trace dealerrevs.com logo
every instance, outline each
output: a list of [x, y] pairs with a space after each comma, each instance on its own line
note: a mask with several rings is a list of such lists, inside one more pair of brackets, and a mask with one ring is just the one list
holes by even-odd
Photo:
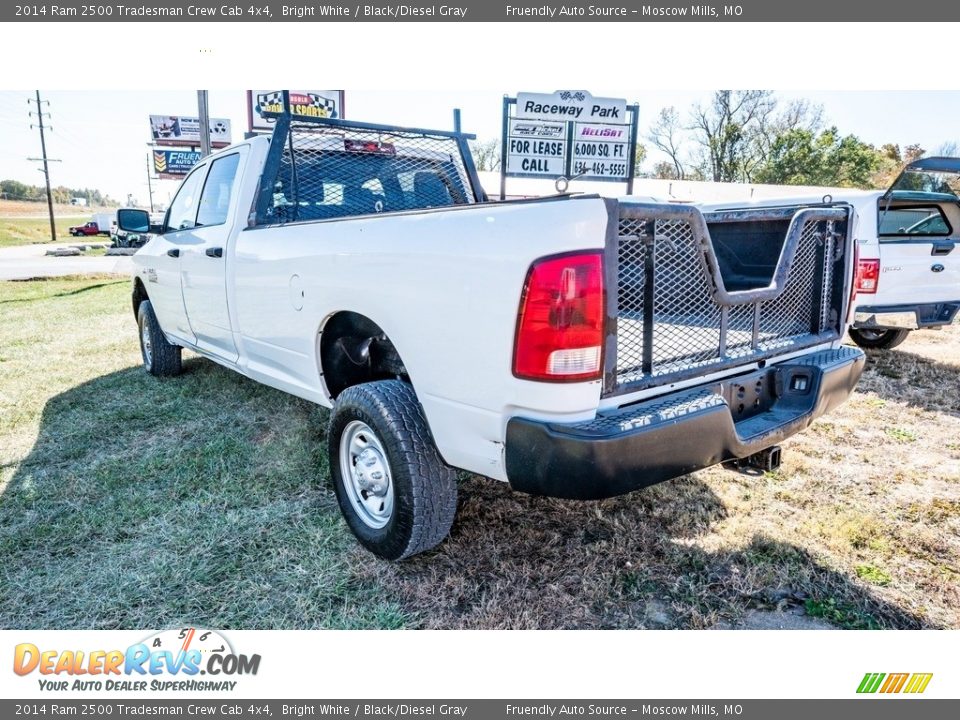
[[233, 691], [238, 683], [233, 677], [257, 674], [261, 659], [259, 654], [237, 654], [227, 639], [218, 632], [190, 627], [160, 632], [122, 650], [45, 649], [31, 643], [21, 643], [15, 646], [13, 669], [18, 676], [28, 676], [37, 672], [40, 689], [48, 691], [143, 691], [150, 690], [191, 691]]

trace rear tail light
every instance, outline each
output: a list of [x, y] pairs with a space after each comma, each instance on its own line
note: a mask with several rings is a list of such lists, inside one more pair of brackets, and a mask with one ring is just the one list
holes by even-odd
[[873, 294], [877, 293], [880, 271], [880, 259], [868, 259], [858, 258], [857, 261], [854, 287], [856, 294]]
[[605, 316], [602, 254], [597, 251], [544, 258], [535, 262], [528, 273], [523, 290], [517, 324], [513, 371], [517, 378], [561, 382], [592, 380], [601, 378], [604, 323]]

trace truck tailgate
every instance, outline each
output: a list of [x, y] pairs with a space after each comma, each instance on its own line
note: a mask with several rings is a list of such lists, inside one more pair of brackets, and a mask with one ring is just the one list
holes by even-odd
[[[608, 286], [617, 290], [608, 294], [608, 336], [605, 352], [604, 395], [609, 396], [648, 389], [765, 362], [811, 347], [837, 341], [842, 335], [846, 310], [846, 280], [850, 271], [849, 207], [845, 206], [790, 207], [701, 213], [696, 207], [620, 201], [617, 205], [616, 237], [608, 238], [607, 259]], [[723, 239], [716, 246], [710, 229]], [[743, 247], [737, 248], [738, 237], [744, 237]]]

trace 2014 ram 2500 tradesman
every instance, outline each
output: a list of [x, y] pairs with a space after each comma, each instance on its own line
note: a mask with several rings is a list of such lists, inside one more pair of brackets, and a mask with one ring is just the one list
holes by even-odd
[[[857, 382], [865, 359], [858, 349], [840, 346], [851, 298], [852, 255], [847, 204], [823, 204], [703, 213], [693, 206], [572, 195], [493, 203], [482, 194], [464, 134], [279, 116], [273, 137], [255, 137], [204, 159], [184, 180], [156, 236], [134, 256], [133, 300], [146, 370], [156, 375], [177, 375], [184, 347], [259, 381], [330, 408], [329, 464], [342, 513], [361, 544], [386, 559], [400, 559], [431, 548], [447, 535], [456, 510], [456, 467], [494, 478], [528, 493], [586, 499], [610, 497], [725, 461], [777, 462], [771, 448], [844, 400]], [[139, 234], [151, 229], [143, 211], [122, 210], [120, 227]]]

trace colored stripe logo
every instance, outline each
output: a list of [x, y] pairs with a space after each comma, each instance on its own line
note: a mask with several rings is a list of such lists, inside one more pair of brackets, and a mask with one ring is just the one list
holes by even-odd
[[875, 693], [886, 694], [902, 693], [907, 694], [919, 694], [924, 692], [933, 676], [933, 673], [871, 673], [867, 672], [864, 676], [856, 691], [859, 694], [871, 694]]

